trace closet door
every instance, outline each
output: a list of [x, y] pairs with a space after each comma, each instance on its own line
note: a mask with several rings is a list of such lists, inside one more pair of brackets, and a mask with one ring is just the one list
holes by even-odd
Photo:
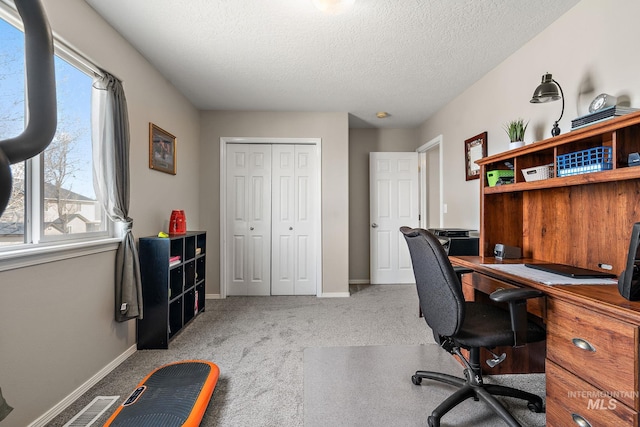
[[313, 196], [318, 191], [316, 175], [317, 168], [316, 147], [307, 145], [278, 145], [272, 147], [273, 160], [272, 165], [272, 270], [271, 291], [272, 295], [316, 295], [316, 266], [315, 217], [317, 210]]
[[228, 144], [226, 159], [226, 198], [227, 222], [226, 226], [227, 270], [227, 295], [270, 295], [271, 245], [271, 146], [258, 144]]

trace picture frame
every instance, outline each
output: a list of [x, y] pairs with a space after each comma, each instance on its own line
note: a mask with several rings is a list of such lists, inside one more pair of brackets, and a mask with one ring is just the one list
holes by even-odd
[[176, 175], [176, 137], [168, 132], [152, 123], [149, 123], [149, 168], [155, 170], [169, 174]]
[[475, 163], [478, 160], [487, 156], [487, 133], [486, 131], [466, 140], [465, 141], [465, 169], [466, 181], [472, 180], [480, 178], [480, 166]]

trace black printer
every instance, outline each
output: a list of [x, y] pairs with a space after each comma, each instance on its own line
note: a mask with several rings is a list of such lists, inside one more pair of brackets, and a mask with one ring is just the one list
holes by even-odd
[[436, 236], [447, 250], [448, 247], [448, 254], [451, 256], [463, 256], [467, 255], [471, 256], [475, 256], [479, 255], [479, 239], [477, 230], [464, 229], [460, 228], [431, 228], [427, 230]]

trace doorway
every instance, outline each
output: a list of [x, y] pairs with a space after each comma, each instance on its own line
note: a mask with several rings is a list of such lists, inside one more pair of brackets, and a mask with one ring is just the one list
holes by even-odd
[[221, 296], [238, 295], [319, 295], [321, 284], [320, 276], [321, 268], [320, 152], [320, 139], [277, 138], [221, 138]]
[[443, 183], [443, 156], [442, 143], [443, 137], [440, 135], [424, 144], [417, 149], [419, 157], [420, 217], [420, 227], [425, 229], [432, 228], [442, 228], [444, 224], [444, 206]]

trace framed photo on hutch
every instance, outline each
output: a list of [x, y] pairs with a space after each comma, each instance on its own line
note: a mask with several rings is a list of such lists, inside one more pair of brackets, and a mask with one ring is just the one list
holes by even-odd
[[480, 166], [475, 163], [475, 161], [487, 156], [487, 132], [484, 132], [466, 140], [465, 141], [465, 161], [466, 181], [480, 178]]

